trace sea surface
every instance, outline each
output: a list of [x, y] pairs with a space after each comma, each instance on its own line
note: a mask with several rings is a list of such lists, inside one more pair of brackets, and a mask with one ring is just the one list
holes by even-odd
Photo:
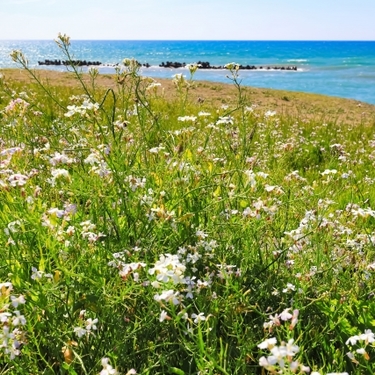
[[[142, 74], [157, 78], [169, 78], [178, 73], [189, 75], [187, 69], [162, 68], [158, 65], [166, 61], [191, 63], [201, 61], [208, 62], [212, 65], [221, 66], [231, 62], [259, 67], [278, 66], [296, 66], [298, 71], [290, 71], [269, 69], [240, 71], [240, 77], [243, 85], [250, 86], [316, 93], [352, 99], [375, 104], [375, 41], [204, 41], [128, 41], [112, 40], [104, 41], [72, 40], [71, 51], [75, 59], [91, 61], [99, 61], [103, 63], [99, 68], [100, 72], [107, 73], [114, 72], [114, 68], [107, 65], [120, 63], [124, 58], [134, 58], [143, 64], [147, 63], [152, 65], [148, 68], [142, 68]], [[53, 67], [39, 66], [38, 61], [59, 59], [64, 61], [65, 57], [54, 41], [13, 41], [0, 41], [0, 68], [17, 66], [8, 56], [13, 49], [22, 50], [28, 59], [31, 67], [48, 69], [65, 70], [63, 66]], [[230, 82], [227, 77], [229, 71], [221, 70], [199, 70], [195, 75], [195, 80], [206, 80], [220, 82]]]

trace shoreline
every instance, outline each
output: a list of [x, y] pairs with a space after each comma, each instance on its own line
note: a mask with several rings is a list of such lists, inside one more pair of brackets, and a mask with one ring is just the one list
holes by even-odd
[[[241, 86], [249, 105], [254, 105], [261, 110], [275, 110], [279, 115], [295, 117], [303, 121], [319, 115], [325, 121], [334, 120], [340, 123], [352, 123], [375, 124], [375, 105], [357, 100], [319, 94], [248, 86]], [[203, 80], [193, 80], [193, 86], [189, 92], [189, 97], [192, 102], [204, 101], [202, 103], [217, 105], [230, 105], [235, 103], [237, 92], [234, 86], [229, 83], [215, 82]], [[73, 89], [78, 87], [77, 81], [71, 73], [45, 69], [35, 69], [40, 78], [48, 82], [50, 86], [67, 86]], [[0, 69], [5, 80], [28, 84], [32, 83], [31, 77], [24, 70], [17, 68]], [[153, 78], [154, 80], [161, 83], [163, 96], [168, 100], [173, 100], [176, 96], [176, 90], [171, 78]], [[116, 88], [114, 74], [100, 73], [97, 78], [97, 84], [99, 88]]]

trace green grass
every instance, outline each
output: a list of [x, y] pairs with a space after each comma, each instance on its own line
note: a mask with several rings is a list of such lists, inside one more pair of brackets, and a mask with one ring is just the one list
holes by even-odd
[[[309, 121], [251, 107], [251, 99], [242, 92], [235, 67], [229, 71], [238, 94], [237, 105], [215, 107], [188, 100], [193, 76], [178, 82], [174, 99], [165, 99], [158, 87], [150, 88], [151, 80], [140, 77], [137, 66], [128, 59], [117, 73], [117, 89], [97, 87], [95, 70], [88, 81], [75, 71], [81, 90], [41, 82], [22, 86], [2, 78], [0, 86], [0, 236], [1, 250], [0, 282], [0, 374], [96, 374], [125, 373], [152, 374], [228, 374], [305, 373], [308, 365], [311, 372], [365, 374], [374, 373], [374, 335], [369, 330], [374, 330], [375, 214], [374, 170], [375, 142], [372, 128], [363, 124], [338, 124], [335, 118], [321, 120], [319, 112]], [[63, 53], [69, 59], [69, 40], [60, 34], [59, 43]], [[21, 54], [12, 57], [31, 74]]]

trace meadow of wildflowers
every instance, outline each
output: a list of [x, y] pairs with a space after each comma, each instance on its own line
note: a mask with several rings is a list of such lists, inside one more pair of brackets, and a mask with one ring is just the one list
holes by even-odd
[[[117, 90], [96, 86], [97, 69], [90, 70], [87, 81], [75, 66], [68, 67], [81, 85], [81, 90], [57, 89], [28, 68], [26, 56], [15, 50], [11, 57], [34, 78], [35, 84], [18, 85], [0, 76], [0, 374], [323, 374], [372, 374], [375, 370], [375, 168], [375, 124], [342, 123], [317, 117], [306, 120], [257, 109], [242, 91], [236, 63], [227, 64], [228, 75], [238, 92], [236, 104], [217, 108], [188, 100], [196, 65], [190, 64], [190, 77], [175, 76], [176, 97], [166, 101], [159, 83], [139, 75], [137, 62], [126, 58], [116, 71]], [[65, 58], [71, 59], [68, 36], [58, 35], [57, 44]]]

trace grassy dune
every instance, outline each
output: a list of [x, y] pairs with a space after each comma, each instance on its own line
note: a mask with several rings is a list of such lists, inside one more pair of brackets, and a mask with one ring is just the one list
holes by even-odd
[[[1, 71], [0, 90], [0, 374], [44, 374], [159, 374], [230, 375], [261, 374], [374, 374], [375, 346], [375, 165], [374, 106], [349, 100], [299, 93], [241, 87], [236, 66], [229, 66], [232, 85], [193, 81], [195, 66], [191, 66], [191, 76], [157, 82], [140, 76], [135, 60], [126, 60], [115, 75], [98, 75], [94, 69], [88, 74], [29, 70], [21, 53], [15, 52], [12, 57], [23, 69]], [[69, 38], [59, 35], [58, 45], [69, 60]]]
[[[332, 97], [322, 95], [306, 93], [248, 87], [242, 87], [248, 98], [248, 104], [256, 104], [262, 111], [275, 110], [280, 114], [297, 117], [301, 120], [321, 117], [322, 121], [334, 119], [340, 123], [360, 123], [373, 124], [375, 120], [375, 106], [370, 104], [348, 99]], [[190, 91], [190, 100], [198, 104], [202, 99], [205, 105], [219, 106], [223, 104], [233, 104], [237, 99], [237, 93], [234, 85], [204, 81], [196, 81]], [[38, 69], [37, 74], [45, 81], [56, 87], [63, 87], [78, 88], [79, 84], [74, 76], [70, 73], [64, 73]], [[26, 71], [15, 69], [4, 69], [2, 72], [6, 77], [14, 82], [23, 83], [30, 83], [31, 79]], [[156, 79], [162, 84], [164, 98], [171, 99], [177, 95], [172, 79]], [[103, 88], [116, 87], [115, 75], [102, 74], [97, 77], [97, 85]]]

